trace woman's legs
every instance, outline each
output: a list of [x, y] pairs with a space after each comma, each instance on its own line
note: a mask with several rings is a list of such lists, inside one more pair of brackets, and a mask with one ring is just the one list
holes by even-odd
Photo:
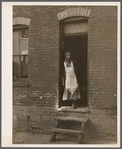
[[80, 93], [79, 86], [73, 94], [72, 97], [73, 100], [72, 105], [75, 110], [77, 107], [76, 100], [81, 98]]
[[73, 109], [76, 109], [77, 107], [76, 103], [77, 95], [77, 90], [73, 93], [72, 97], [73, 101], [72, 102]]
[[74, 101], [73, 99], [72, 104], [73, 109], [76, 109], [77, 107], [75, 99]]
[[63, 100], [72, 100], [72, 106], [75, 110], [77, 107], [76, 100], [80, 98], [79, 92], [79, 88], [77, 88], [75, 92], [73, 94], [69, 93], [71, 92], [69, 91], [65, 89], [64, 88]]

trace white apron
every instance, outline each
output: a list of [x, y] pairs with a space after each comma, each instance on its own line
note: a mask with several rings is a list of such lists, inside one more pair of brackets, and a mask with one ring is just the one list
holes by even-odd
[[73, 62], [71, 62], [71, 67], [67, 67], [66, 62], [64, 62], [66, 77], [65, 84], [65, 88], [70, 91], [71, 94], [73, 94], [78, 87], [77, 79], [75, 74], [74, 69]]

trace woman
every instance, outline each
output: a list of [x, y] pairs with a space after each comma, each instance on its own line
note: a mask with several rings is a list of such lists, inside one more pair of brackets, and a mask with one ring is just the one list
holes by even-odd
[[65, 59], [64, 63], [65, 77], [61, 78], [63, 79], [64, 91], [63, 96], [63, 100], [73, 100], [72, 104], [73, 106], [73, 108], [77, 108], [76, 101], [76, 99], [80, 99], [80, 92], [79, 87], [76, 76], [75, 71], [74, 64], [72, 60], [71, 59], [71, 52], [69, 51], [67, 52], [65, 52]]

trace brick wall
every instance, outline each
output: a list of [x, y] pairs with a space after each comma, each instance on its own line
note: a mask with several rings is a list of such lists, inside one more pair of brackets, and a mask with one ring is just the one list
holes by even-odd
[[[59, 93], [58, 89], [59, 75], [59, 21], [56, 14], [68, 7], [46, 6], [47, 7], [32, 6], [14, 6], [13, 10], [15, 13], [14, 17], [25, 17], [31, 19], [28, 32], [29, 34], [29, 60], [28, 73], [29, 77], [28, 80], [29, 86], [25, 89], [18, 89], [18, 87], [14, 88], [13, 123], [13, 130], [18, 131], [29, 131], [49, 133], [50, 128], [54, 126], [55, 122], [53, 121], [53, 117], [60, 114], [56, 109], [58, 106], [58, 99]], [[116, 62], [117, 50], [117, 8], [115, 7], [90, 7], [91, 11], [89, 22], [88, 45], [88, 100], [90, 111], [90, 121], [89, 128], [87, 134], [88, 137], [107, 137], [116, 138], [116, 122], [117, 88], [116, 84], [117, 70]], [[27, 90], [27, 98], [20, 99], [15, 97], [18, 93], [18, 97], [24, 94]]]
[[115, 7], [92, 7], [92, 10], [91, 15], [89, 19], [88, 50], [88, 67], [89, 79], [88, 83], [89, 87], [89, 92], [88, 96], [89, 102], [89, 107], [91, 112], [90, 116], [91, 122], [91, 133], [94, 137], [96, 133], [98, 136], [111, 137], [116, 137], [117, 130], [116, 122], [117, 94], [117, 12], [117, 8]]
[[97, 107], [102, 108], [109, 108], [116, 107], [116, 94], [117, 96], [116, 87], [117, 83], [116, 85], [117, 79], [116, 81], [117, 75], [117, 22], [117, 13], [116, 15], [117, 10], [116, 7], [97, 7], [96, 9], [92, 11], [91, 16], [89, 20], [89, 28], [90, 26], [89, 33], [88, 56], [89, 68], [88, 67], [89, 75], [89, 107], [94, 108], [92, 107], [97, 108]]

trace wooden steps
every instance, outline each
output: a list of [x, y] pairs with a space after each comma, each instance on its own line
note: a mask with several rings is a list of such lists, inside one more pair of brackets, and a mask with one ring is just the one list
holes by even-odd
[[71, 112], [76, 113], [90, 113], [90, 110], [86, 107], [85, 107], [74, 109], [71, 107], [63, 107], [56, 109], [60, 112], [68, 112], [73, 113]]
[[88, 118], [83, 118], [69, 117], [56, 117], [53, 119], [60, 121], [72, 121], [77, 122], [86, 123], [88, 120]]
[[52, 132], [61, 133], [65, 133], [63, 134], [68, 133], [69, 133], [82, 134], [85, 132], [76, 130], [63, 129], [58, 128], [54, 128], [53, 127]]
[[[62, 133], [66, 134], [68, 133], [72, 133], [80, 135], [78, 137], [78, 143], [81, 144], [83, 143], [84, 133], [84, 127], [88, 120], [88, 118], [71, 117], [64, 117], [58, 116], [54, 118], [57, 122], [56, 126], [55, 127], [57, 128], [54, 128], [50, 131], [54, 133], [52, 135], [50, 141], [51, 142], [52, 142], [56, 140], [56, 138], [57, 134]], [[80, 130], [75, 130], [67, 129], [63, 128], [63, 130], [61, 127], [64, 123], [61, 122], [64, 122], [65, 120], [65, 124], [70, 121], [70, 122], [74, 122], [75, 125], [75, 122], [81, 123], [81, 127]], [[66, 128], [66, 125], [65, 126]]]

